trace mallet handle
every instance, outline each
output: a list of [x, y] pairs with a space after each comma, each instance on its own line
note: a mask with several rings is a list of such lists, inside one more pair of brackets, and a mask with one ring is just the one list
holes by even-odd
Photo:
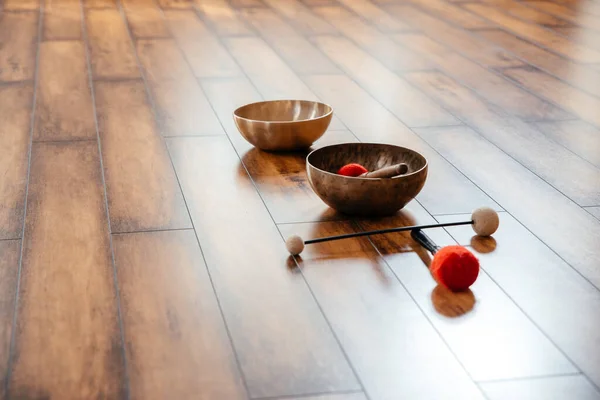
[[441, 247], [435, 244], [431, 238], [427, 236], [424, 232], [419, 229], [415, 229], [411, 231], [411, 237], [418, 243], [426, 249], [434, 255]]
[[465, 221], [461, 222], [456, 222], [442, 223], [426, 225], [414, 226], [400, 227], [378, 230], [363, 232], [354, 233], [320, 238], [312, 239], [304, 241], [305, 244], [309, 244], [343, 239], [364, 236], [368, 236], [378, 234], [383, 234], [387, 233], [407, 231], [411, 231], [415, 229], [424, 229], [440, 227], [454, 226], [465, 225], [469, 225], [473, 224], [473, 221]]
[[403, 163], [397, 164], [382, 168], [375, 171], [369, 172], [364, 173], [360, 175], [360, 177], [367, 178], [391, 178], [395, 176], [406, 174], [408, 172], [408, 168], [407, 164]]

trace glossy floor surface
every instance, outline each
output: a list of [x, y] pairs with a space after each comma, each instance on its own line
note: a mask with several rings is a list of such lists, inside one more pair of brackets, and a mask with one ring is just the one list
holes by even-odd
[[[401, 399], [580, 400], [600, 399], [600, 0], [84, 0], [4, 0], [0, 14], [0, 361], [4, 399], [214, 399], [397, 400]], [[323, 100], [335, 109], [329, 131], [314, 146], [343, 142], [382, 142], [412, 148], [428, 158], [430, 173], [423, 191], [398, 216], [382, 219], [351, 219], [332, 211], [314, 194], [306, 180], [304, 153], [278, 155], [257, 151], [239, 135], [232, 118], [234, 108], [253, 101], [284, 98]], [[481, 205], [499, 210], [502, 224], [492, 239], [477, 239], [469, 226], [429, 231], [438, 244], [465, 244], [479, 257], [483, 270], [469, 293], [453, 294], [435, 284], [426, 266], [432, 257], [403, 232], [310, 245], [298, 259], [288, 258], [283, 239], [294, 233], [308, 238], [418, 223], [467, 219]]]

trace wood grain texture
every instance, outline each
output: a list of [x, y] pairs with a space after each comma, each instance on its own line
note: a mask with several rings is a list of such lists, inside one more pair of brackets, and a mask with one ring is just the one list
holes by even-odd
[[13, 239], [22, 237], [25, 193], [28, 175], [28, 166], [29, 144], [31, 131], [30, 127], [31, 115], [33, 104], [33, 89], [31, 84], [24, 85], [0, 87], [0, 143], [0, 170], [2, 174], [0, 181], [0, 239]]
[[[361, 379], [367, 395], [374, 399], [421, 398], [444, 399], [467, 398], [472, 399], [484, 398], [426, 318], [366, 238], [353, 238], [338, 242], [327, 242], [309, 245], [305, 248], [299, 261], [300, 268]], [[350, 222], [325, 222], [316, 224], [280, 225], [284, 238], [296, 233], [306, 239], [357, 232]], [[452, 385], [453, 391], [447, 391], [447, 385]], [[428, 343], [425, 347], [415, 343]]]
[[81, 39], [81, 7], [79, 1], [69, 0], [45, 0], [44, 7], [43, 36], [44, 40], [66, 40], [68, 39], [77, 40]]
[[[517, 220], [507, 213], [501, 213], [499, 229], [492, 238], [486, 239], [475, 237], [471, 227], [452, 227], [447, 229], [461, 245], [471, 245], [483, 268], [504, 290], [545, 334], [586, 374], [597, 384], [600, 380], [600, 358], [590, 355], [595, 353], [595, 347], [600, 335], [597, 329], [597, 310], [600, 300], [600, 295], [594, 286], [587, 281]], [[464, 220], [466, 215], [436, 217], [441, 222]], [[562, 293], [569, 293], [569, 297], [557, 293], [557, 289]], [[515, 262], [515, 254], [520, 254]], [[592, 219], [589, 215], [584, 218]]]
[[34, 141], [96, 139], [96, 131], [91, 92], [89, 82], [85, 49], [84, 44], [79, 41], [45, 41], [40, 44], [38, 84], [36, 103], [34, 135]]
[[166, 9], [192, 9], [194, 1], [192, 0], [157, 0], [157, 1], [161, 8]]
[[553, 77], [534, 67], [522, 67], [503, 70], [504, 75], [538, 93], [538, 94], [569, 111], [582, 119], [600, 128], [600, 115], [597, 110], [600, 109], [600, 98], [585, 93]]
[[572, 85], [579, 89], [594, 95], [600, 96], [600, 72], [581, 64], [573, 62], [538, 47], [513, 35], [500, 30], [479, 32], [480, 35], [493, 42], [506, 48], [510, 48], [512, 52], [516, 54], [527, 62]]
[[117, 0], [83, 0], [83, 4], [85, 8], [96, 9], [94, 8], [100, 9], [107, 8], [116, 9], [117, 7]]
[[346, 39], [334, 36], [321, 36], [313, 38], [319, 48], [353, 79], [400, 119], [403, 123], [410, 127], [453, 125], [460, 124], [459, 120], [401, 78], [386, 68], [380, 63]]
[[111, 226], [112, 232], [129, 232], [143, 230], [153, 230], [191, 228], [191, 224], [183, 198], [164, 143], [156, 126], [151, 108], [147, 102], [145, 89], [142, 81], [132, 82], [97, 82], [95, 87], [99, 134], [101, 139]]
[[222, 129], [212, 109], [188, 65], [173, 40], [144, 40], [137, 40], [137, 49], [140, 60], [156, 109], [159, 125], [163, 136], [200, 135], [223, 134]]
[[241, 70], [227, 51], [193, 11], [166, 11], [165, 15], [175, 39], [181, 48], [195, 76], [199, 78], [220, 77], [227, 77], [242, 76]]
[[246, 399], [246, 394], [204, 262], [193, 230], [114, 235], [113, 240], [123, 314], [123, 324], [126, 334], [128, 362], [131, 366], [131, 398], [148, 399], [176, 398], [181, 399]]
[[368, 0], [338, 0], [338, 1], [356, 14], [376, 25], [378, 29], [384, 32], [399, 32], [411, 30], [410, 27], [398, 21], [386, 12]]
[[421, 70], [433, 68], [433, 65], [422, 57], [411, 50], [401, 46], [393, 41], [386, 35], [380, 32], [374, 27], [365, 22], [358, 16], [339, 6], [328, 6], [313, 9], [316, 13], [333, 25], [345, 36], [371, 55], [376, 58], [390, 70], [400, 72], [414, 70]]
[[330, 23], [316, 15], [306, 6], [298, 0], [264, 0], [262, 1], [275, 10], [281, 15], [286, 18], [298, 29], [300, 33], [307, 35], [320, 34], [335, 34], [336, 30]]
[[527, 3], [535, 8], [573, 23], [596, 32], [600, 32], [600, 15], [594, 15], [584, 7], [580, 10], [575, 10], [563, 5], [545, 1], [532, 1]]
[[516, 17], [539, 25], [556, 27], [557, 26], [564, 26], [568, 24], [565, 20], [561, 19], [549, 14], [540, 11], [527, 5], [526, 3], [521, 3], [514, 0], [486, 0], [483, 2], [492, 5]]
[[33, 145], [25, 234], [13, 364], [8, 389], [9, 398], [80, 398], [84, 397], [124, 399], [126, 395], [124, 363], [117, 311], [117, 302], [109, 242], [109, 236], [97, 143], [88, 141], [67, 143], [37, 143]]
[[268, 44], [277, 52], [296, 73], [301, 74], [316, 74], [339, 73], [339, 69], [308, 40], [296, 32], [289, 23], [284, 20], [273, 11], [269, 9], [259, 8], [249, 8], [239, 11], [243, 18], [257, 30]]
[[[297, 98], [313, 101], [321, 101], [306, 84], [261, 38], [249, 37], [245, 38], [229, 38], [225, 39], [226, 46], [254, 85], [263, 97], [271, 100]], [[328, 128], [334, 130], [346, 129], [335, 113]]]
[[600, 52], [591, 48], [571, 42], [567, 39], [545, 28], [525, 22], [515, 17], [506, 14], [492, 7], [482, 4], [465, 4], [464, 7], [476, 14], [485, 18], [527, 40], [529, 40], [564, 56], [579, 62], [600, 62]]
[[[600, 258], [600, 248], [594, 245], [600, 236], [600, 223], [590, 218], [588, 213], [496, 147], [485, 140], [468, 128], [455, 128], [423, 130], [420, 134], [443, 155], [476, 184], [493, 198], [572, 266], [597, 287], [600, 286], [600, 272], [595, 266]], [[505, 174], [495, 174], [491, 171], [500, 169], [505, 171]], [[539, 206], [538, 199], [544, 199], [544, 207]], [[457, 156], [457, 149], [461, 149], [460, 156]], [[515, 192], [523, 195], [514, 196]]]
[[[12, 329], [18, 280], [19, 258], [20, 258], [21, 244], [21, 240], [2, 240], [0, 243], [0, 310], [0, 374], [6, 376], [8, 370], [10, 346], [11, 335]], [[1, 397], [4, 398], [5, 394], [3, 389]]]
[[559, 400], [567, 398], [586, 400], [596, 400], [600, 397], [600, 393], [582, 376], [576, 376], [554, 377], [549, 378], [539, 379], [522, 380], [509, 382], [485, 383], [481, 385], [482, 389], [490, 400], [500, 400], [504, 399], [519, 400]]
[[547, 136], [551, 138], [573, 152], [600, 168], [600, 129], [594, 127], [582, 121], [555, 121], [551, 122], [542, 122], [533, 124]]
[[38, 37], [38, 12], [1, 12], [0, 17], [0, 56], [0, 82], [12, 82], [26, 80], [33, 80], [35, 71], [35, 59]]
[[[490, 277], [485, 272], [486, 263], [481, 265], [484, 269], [467, 292], [453, 293], [437, 284], [427, 268], [433, 256], [410, 238], [410, 232], [372, 236], [371, 241], [398, 278], [474, 381], [503, 380], [579, 372], [576, 368], [544, 335]], [[430, 224], [438, 222], [416, 203], [402, 211], [398, 217], [375, 221], [359, 222], [361, 230], [374, 230], [421, 224]], [[430, 230], [426, 233], [440, 246], [457, 244], [444, 230]]]
[[[359, 389], [359, 385], [303, 280], [292, 279], [287, 269], [288, 256], [284, 243], [246, 172], [240, 170], [239, 159], [227, 137], [168, 138], [169, 147], [207, 264], [215, 286], [251, 396], [264, 397]], [[210, 175], [201, 172], [212, 170]]]
[[410, 148], [422, 154], [428, 161], [429, 171], [426, 183], [417, 198], [432, 214], [439, 214], [462, 212], [469, 212], [483, 204], [499, 209], [496, 203], [470, 182], [449, 163], [437, 154], [420, 138], [399, 121], [394, 115], [377, 102], [355, 83], [345, 76], [337, 76], [326, 75], [307, 78], [306, 81], [314, 91], [332, 106], [337, 114], [361, 142], [381, 142]]
[[413, 3], [429, 14], [452, 24], [458, 26], [468, 29], [480, 29], [490, 27], [491, 23], [471, 13], [470, 13], [464, 9], [443, 0], [412, 0]]
[[289, 400], [366, 400], [365, 394], [360, 393], [353, 393], [349, 394], [335, 394], [315, 396], [292, 398]]
[[4, 10], [9, 10], [13, 11], [15, 10], [19, 11], [24, 10], [38, 10], [40, 5], [40, 0], [4, 0], [2, 5]]
[[216, 33], [220, 36], [238, 36], [253, 35], [254, 33], [252, 29], [244, 22], [230, 5], [227, 0], [196, 0], [195, 3], [196, 8], [204, 17], [213, 28]]
[[[445, 105], [479, 132], [484, 137], [550, 184], [582, 206], [599, 204], [600, 200], [600, 187], [593, 182], [600, 182], [600, 170], [574, 154], [536, 129], [524, 122], [492, 107], [469, 90], [450, 78], [436, 73], [418, 73], [410, 75], [409, 80]], [[558, 171], [555, 167], [558, 163], [562, 166]]]
[[576, 26], [570, 26], [568, 27], [563, 27], [553, 28], [554, 31], [572, 40], [580, 43], [586, 46], [600, 51], [600, 33], [592, 31]]
[[406, 46], [418, 51], [422, 51], [440, 70], [471, 88], [479, 94], [497, 106], [515, 115], [527, 120], [541, 120], [564, 119], [570, 115], [566, 112], [519, 87], [501, 75], [475, 63], [446, 47], [440, 46], [429, 37], [416, 34], [406, 35], [395, 35], [394, 39]]
[[160, 10], [157, 6], [154, 0], [122, 0], [122, 4], [131, 30], [132, 35], [136, 38], [156, 38], [160, 37], [169, 38], [170, 34]]
[[91, 9], [86, 11], [86, 21], [90, 53], [92, 72], [94, 79], [111, 78], [138, 78], [140, 75], [137, 65], [134, 49], [125, 23], [118, 10], [112, 9]]
[[413, 6], [398, 6], [389, 7], [390, 12], [400, 20], [423, 32], [429, 37], [454, 49], [458, 49], [461, 54], [478, 63], [487, 67], [498, 67], [521, 66], [525, 64], [506, 50], [489, 44], [466, 31], [446, 23], [423, 12]]

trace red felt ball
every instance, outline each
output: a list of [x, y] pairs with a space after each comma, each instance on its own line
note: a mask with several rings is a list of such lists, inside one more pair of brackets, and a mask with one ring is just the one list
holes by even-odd
[[369, 172], [366, 168], [359, 164], [355, 163], [353, 163], [345, 165], [338, 170], [338, 174], [341, 175], [355, 177], [359, 176], [364, 173]]
[[478, 276], [480, 268], [478, 259], [465, 247], [457, 245], [450, 245], [442, 248], [435, 254], [430, 266], [431, 273], [438, 282], [453, 291], [463, 291], [470, 287], [476, 280]]

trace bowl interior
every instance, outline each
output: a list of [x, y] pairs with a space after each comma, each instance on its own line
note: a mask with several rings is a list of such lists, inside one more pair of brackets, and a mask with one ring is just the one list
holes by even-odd
[[[335, 174], [343, 166], [350, 163], [357, 163], [363, 165], [367, 170], [372, 171], [391, 165], [399, 163], [406, 163], [408, 166], [408, 174], [414, 173], [424, 168], [427, 163], [426, 159], [418, 153], [412, 150], [402, 147], [384, 144], [366, 143], [345, 143], [324, 147], [316, 150], [309, 155], [307, 162], [314, 167], [327, 172]], [[365, 179], [363, 178], [353, 178], [356, 179]]]
[[299, 100], [278, 100], [274, 101], [267, 101], [248, 104], [235, 110], [235, 115], [242, 118], [250, 120], [268, 122], [291, 122], [307, 120], [323, 117], [332, 112], [332, 108], [325, 104], [318, 102]]

